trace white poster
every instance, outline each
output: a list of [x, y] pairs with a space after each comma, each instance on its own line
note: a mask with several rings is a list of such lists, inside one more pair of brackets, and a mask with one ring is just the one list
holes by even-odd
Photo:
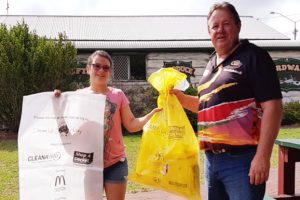
[[103, 189], [103, 126], [104, 118], [105, 96], [93, 94], [86, 94], [74, 92], [65, 92], [59, 97], [54, 97], [54, 92], [46, 92], [23, 97], [23, 104], [21, 120], [18, 136], [19, 170], [19, 178], [20, 200], [97, 200], [102, 199]]

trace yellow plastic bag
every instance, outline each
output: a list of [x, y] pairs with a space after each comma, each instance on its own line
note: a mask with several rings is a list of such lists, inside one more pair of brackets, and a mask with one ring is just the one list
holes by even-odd
[[144, 127], [140, 150], [136, 165], [135, 171], [129, 175], [129, 180], [137, 182], [184, 197], [188, 199], [195, 200], [201, 199], [200, 193], [199, 172], [198, 158], [199, 152], [197, 138], [183, 108], [175, 95], [169, 95], [169, 89], [186, 79], [186, 75], [172, 68], [163, 68], [151, 75], [148, 80], [159, 92], [158, 102], [158, 106], [164, 110], [155, 114]]

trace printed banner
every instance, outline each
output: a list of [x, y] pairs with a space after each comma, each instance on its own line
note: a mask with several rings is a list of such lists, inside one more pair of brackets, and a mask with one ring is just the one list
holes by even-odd
[[19, 168], [19, 182], [20, 200], [97, 200], [102, 199], [103, 191], [103, 124], [104, 120], [105, 96], [93, 94], [86, 94], [74, 92], [65, 92], [59, 97], [54, 97], [53, 92], [44, 92], [23, 97], [23, 104], [21, 120], [18, 136]]

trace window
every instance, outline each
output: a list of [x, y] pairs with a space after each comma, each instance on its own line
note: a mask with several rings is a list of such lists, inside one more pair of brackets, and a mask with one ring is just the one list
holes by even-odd
[[145, 55], [133, 55], [131, 56], [130, 57], [130, 79], [133, 80], [146, 80], [146, 64]]
[[116, 80], [128, 80], [130, 76], [129, 73], [130, 73], [129, 68], [130, 70], [130, 60], [129, 56], [125, 56], [119, 55], [118, 56], [114, 56], [112, 57], [113, 63], [113, 79]]
[[145, 55], [143, 54], [128, 54], [124, 55], [119, 54], [121, 55], [113, 55], [112, 58], [114, 67], [113, 72], [113, 79], [116, 80], [121, 80], [125, 81], [132, 80], [146, 80], [146, 64]]

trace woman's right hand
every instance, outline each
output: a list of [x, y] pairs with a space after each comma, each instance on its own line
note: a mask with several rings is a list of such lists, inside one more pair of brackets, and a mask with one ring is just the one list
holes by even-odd
[[56, 97], [60, 97], [61, 95], [61, 90], [55, 89], [54, 92], [54, 96]]

